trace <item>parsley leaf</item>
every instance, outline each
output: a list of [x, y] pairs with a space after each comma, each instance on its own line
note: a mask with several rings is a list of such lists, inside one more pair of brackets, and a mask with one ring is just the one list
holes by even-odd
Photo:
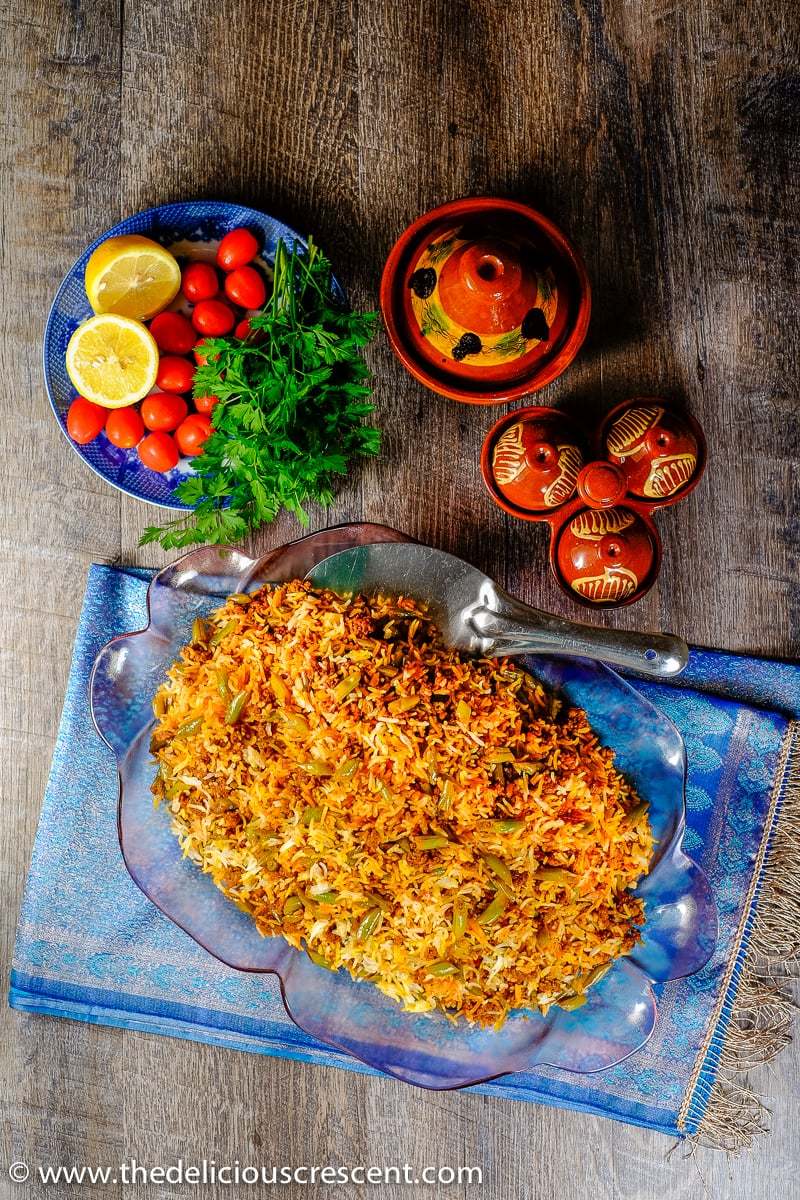
[[186, 516], [160, 526], [146, 527], [139, 543], [158, 542], [167, 550], [196, 543], [235, 543], [286, 508], [307, 525], [306, 504], [331, 505], [336, 478], [346, 474], [351, 459], [380, 453], [380, 431], [362, 421], [371, 413], [369, 373], [361, 352], [374, 333], [376, 314], [350, 312], [333, 293], [330, 263], [311, 239], [305, 252], [277, 244], [272, 294], [264, 312], [250, 319], [252, 334], [248, 339], [205, 338], [203, 349], [207, 362], [195, 370], [194, 396], [217, 395], [212, 417], [214, 429], [193, 464], [197, 473], [178, 484], [176, 497], [193, 508]]

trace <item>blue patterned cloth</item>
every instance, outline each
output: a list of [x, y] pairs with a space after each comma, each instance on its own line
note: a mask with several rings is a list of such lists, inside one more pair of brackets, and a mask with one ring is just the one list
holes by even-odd
[[[148, 572], [92, 566], [78, 630], [66, 699], [20, 917], [10, 990], [11, 1007], [151, 1032], [370, 1073], [372, 1069], [311, 1039], [287, 1018], [275, 977], [241, 974], [217, 962], [156, 910], [134, 885], [123, 865], [116, 834], [117, 778], [113, 756], [93, 730], [88, 710], [87, 681], [96, 652], [111, 636], [144, 626]], [[685, 739], [689, 762], [687, 850], [707, 871], [719, 907], [720, 938], [713, 960], [698, 975], [658, 987], [659, 1019], [649, 1043], [621, 1065], [589, 1076], [545, 1068], [496, 1080], [473, 1089], [482, 1093], [584, 1110], [680, 1136], [696, 1131], [705, 1111], [758, 900], [759, 880], [753, 874], [779, 816], [783, 781], [777, 778], [790, 720], [800, 715], [800, 666], [693, 649], [688, 668], [677, 684], [668, 686], [638, 681], [637, 685], [675, 722]]]

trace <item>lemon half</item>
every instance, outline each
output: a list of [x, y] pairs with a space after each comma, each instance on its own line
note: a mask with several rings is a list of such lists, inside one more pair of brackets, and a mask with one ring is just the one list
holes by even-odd
[[125, 316], [107, 313], [91, 317], [76, 329], [69, 342], [66, 354], [66, 370], [76, 390], [88, 400], [107, 408], [120, 408], [140, 401], [155, 385], [159, 359], [158, 347], [151, 333], [142, 323]]
[[113, 313], [142, 320], [155, 315], [170, 303], [180, 289], [181, 277], [180, 268], [174, 256], [157, 242], [140, 235], [123, 235], [107, 239], [90, 255], [85, 272], [85, 287], [90, 304], [96, 313]]

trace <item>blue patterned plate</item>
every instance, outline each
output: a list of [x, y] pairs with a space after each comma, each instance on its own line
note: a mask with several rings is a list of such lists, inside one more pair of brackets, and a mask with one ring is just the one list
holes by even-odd
[[84, 287], [84, 274], [87, 261], [93, 250], [110, 236], [135, 233], [151, 237], [180, 256], [209, 257], [213, 245], [232, 229], [245, 225], [255, 233], [262, 247], [261, 259], [268, 265], [272, 265], [278, 241], [305, 247], [307, 240], [283, 223], [256, 210], [238, 204], [209, 200], [195, 200], [161, 205], [131, 216], [105, 232], [91, 244], [74, 264], [58, 289], [46, 324], [43, 353], [45, 381], [51, 405], [71, 448], [101, 477], [118, 489], [137, 498], [166, 508], [183, 509], [190, 507], [175, 499], [173, 488], [192, 471], [190, 460], [182, 459], [174, 470], [164, 474], [152, 471], [142, 464], [135, 449], [123, 450], [112, 445], [103, 433], [88, 445], [82, 446], [72, 441], [66, 430], [66, 413], [76, 394], [65, 369], [65, 353], [71, 335], [81, 322], [93, 315]]

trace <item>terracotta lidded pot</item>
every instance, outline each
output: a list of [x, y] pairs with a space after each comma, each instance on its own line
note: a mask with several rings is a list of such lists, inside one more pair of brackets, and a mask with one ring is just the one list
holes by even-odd
[[697, 485], [705, 468], [706, 448], [702, 428], [689, 414], [661, 399], [646, 397], [628, 401], [612, 410], [591, 438], [585, 439], [574, 423], [557, 410], [532, 406], [504, 415], [489, 432], [482, 448], [481, 465], [484, 481], [495, 502], [507, 512], [523, 520], [548, 522], [551, 532], [549, 561], [560, 586], [580, 604], [605, 607], [634, 603], [651, 588], [659, 572], [663, 549], [651, 513], [683, 498]]
[[625, 478], [627, 490], [633, 495], [657, 504], [674, 503], [695, 486], [705, 466], [705, 445], [702, 432], [690, 415], [670, 407], [657, 398], [642, 398], [613, 410], [605, 420], [601, 433], [602, 450], [609, 461], [619, 467]]
[[406, 229], [389, 254], [381, 280], [380, 303], [390, 340], [399, 359], [416, 378], [437, 393], [469, 403], [489, 404], [512, 400], [543, 387], [557, 377], [575, 357], [585, 337], [590, 314], [590, 286], [580, 256], [552, 222], [526, 205], [498, 198], [478, 197], [455, 201], [428, 212]]
[[578, 478], [586, 456], [582, 438], [575, 426], [562, 414], [554, 409], [530, 407], [504, 420], [502, 429], [491, 443], [485, 442], [482, 466], [487, 484], [502, 507], [511, 513], [544, 515], [561, 507], [574, 495]]
[[660, 540], [654, 525], [629, 507], [621, 506], [581, 509], [565, 523], [555, 535], [553, 560], [559, 581], [582, 601], [593, 604], [614, 605], [629, 603], [643, 595], [655, 580], [661, 560]]

